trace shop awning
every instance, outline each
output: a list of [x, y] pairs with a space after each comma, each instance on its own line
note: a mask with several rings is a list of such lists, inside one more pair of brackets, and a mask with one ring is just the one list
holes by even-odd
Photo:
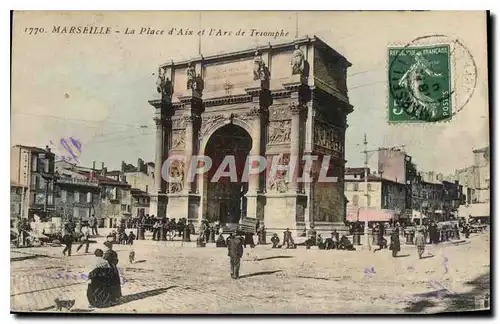
[[362, 222], [366, 221], [366, 218], [370, 222], [382, 222], [389, 221], [394, 218], [394, 211], [390, 210], [369, 210], [360, 209], [358, 218], [358, 210], [351, 210], [347, 212], [347, 220], [351, 222], [361, 221]]
[[490, 203], [475, 203], [477, 204], [464, 205], [460, 206], [458, 211], [459, 217], [467, 218], [468, 217], [490, 217]]

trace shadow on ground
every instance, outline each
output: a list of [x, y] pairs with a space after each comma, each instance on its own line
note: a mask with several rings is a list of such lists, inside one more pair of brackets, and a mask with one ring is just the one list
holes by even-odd
[[405, 254], [403, 255], [397, 255], [394, 257], [398, 258], [402, 258], [410, 256], [410, 254]]
[[294, 258], [294, 256], [269, 256], [271, 257], [258, 258], [254, 260], [257, 261], [261, 261], [273, 259], [281, 259], [290, 258]]
[[47, 258], [49, 257], [45, 255], [35, 254], [36, 255], [31, 255], [18, 257], [14, 257], [10, 259], [11, 261], [12, 262], [28, 260], [32, 259], [43, 258]]
[[275, 270], [271, 271], [265, 271], [259, 272], [248, 274], [243, 275], [239, 277], [240, 279], [244, 278], [255, 277], [253, 276], [270, 275], [278, 272], [282, 272], [282, 270]]
[[173, 288], [174, 288], [178, 287], [174, 285], [168, 287], [155, 289], [129, 295], [125, 296], [123, 296], [118, 304], [118, 305], [122, 305], [133, 301], [140, 300], [146, 298], [155, 296], [163, 293]]
[[438, 306], [437, 301], [428, 299], [432, 297], [436, 298], [445, 304], [445, 308], [443, 312], [448, 312], [471, 311], [477, 310], [478, 306], [476, 304], [477, 301], [482, 299], [486, 294], [490, 295], [491, 291], [490, 282], [490, 274], [486, 273], [466, 283], [466, 284], [472, 288], [469, 292], [457, 294], [446, 290], [440, 290], [418, 295], [415, 296], [417, 300], [409, 302], [409, 305], [405, 308], [405, 312], [414, 313], [419, 313], [424, 312], [428, 309]]

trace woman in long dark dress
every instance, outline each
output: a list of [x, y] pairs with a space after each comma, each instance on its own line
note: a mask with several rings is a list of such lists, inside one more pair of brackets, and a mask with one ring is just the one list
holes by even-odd
[[104, 253], [103, 259], [108, 261], [112, 269], [111, 286], [110, 286], [112, 298], [112, 302], [117, 302], [122, 295], [121, 289], [121, 285], [119, 273], [117, 266], [118, 262], [119, 262], [117, 254], [112, 248], [113, 244], [110, 242], [105, 242], [104, 244], [108, 249]]
[[89, 302], [90, 306], [98, 308], [109, 307], [112, 303], [112, 294], [110, 289], [113, 276], [113, 270], [108, 261], [107, 261], [102, 258], [104, 253], [101, 249], [96, 249], [94, 253], [97, 258], [96, 263], [92, 269], [89, 274], [89, 278], [91, 281], [88, 286], [87, 293], [87, 298]]

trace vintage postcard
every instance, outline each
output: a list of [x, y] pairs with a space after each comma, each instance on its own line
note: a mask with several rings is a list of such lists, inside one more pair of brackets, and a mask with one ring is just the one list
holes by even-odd
[[16, 11], [12, 13], [11, 138], [11, 214], [10, 294], [11, 312], [151, 314], [404, 314], [490, 310], [490, 170], [487, 11], [294, 12], [290, 11], [102, 11]]

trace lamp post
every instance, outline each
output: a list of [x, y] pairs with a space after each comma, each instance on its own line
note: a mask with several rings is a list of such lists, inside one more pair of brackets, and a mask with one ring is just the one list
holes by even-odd
[[371, 250], [371, 247], [369, 241], [368, 232], [369, 234], [368, 221], [368, 158], [367, 141], [366, 132], [364, 135], [364, 142], [363, 140], [365, 157], [364, 174], [364, 185], [365, 207], [365, 214], [364, 235], [364, 243], [363, 245], [365, 249]]

